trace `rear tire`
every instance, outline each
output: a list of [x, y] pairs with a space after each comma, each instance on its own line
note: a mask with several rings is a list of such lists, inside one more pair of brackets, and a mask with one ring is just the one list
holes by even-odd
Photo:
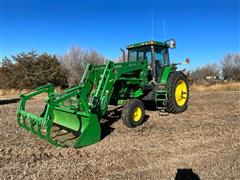
[[130, 128], [133, 128], [138, 126], [142, 124], [145, 116], [145, 110], [143, 102], [137, 99], [130, 99], [124, 106], [122, 112], [122, 118], [123, 124]]
[[187, 109], [189, 96], [189, 83], [186, 77], [182, 72], [178, 71], [175, 72], [171, 74], [170, 75], [168, 79], [168, 94], [167, 111], [171, 113], [178, 113], [183, 112]]

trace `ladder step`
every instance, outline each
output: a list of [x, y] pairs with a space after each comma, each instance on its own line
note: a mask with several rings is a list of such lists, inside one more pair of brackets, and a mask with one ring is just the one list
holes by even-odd
[[156, 105], [156, 109], [157, 109], [162, 112], [165, 112], [166, 108], [165, 106], [167, 101], [167, 91], [163, 90], [162, 91], [160, 90], [158, 91], [156, 91], [155, 97]]
[[168, 116], [168, 112], [166, 110], [168, 109], [165, 107], [156, 108], [159, 110], [159, 114], [162, 115], [166, 116], [167, 114]]

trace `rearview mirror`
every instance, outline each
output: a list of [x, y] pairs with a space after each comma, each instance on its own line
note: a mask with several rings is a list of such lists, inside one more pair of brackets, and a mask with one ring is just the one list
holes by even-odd
[[173, 49], [176, 48], [176, 41], [173, 39], [171, 39], [164, 42], [169, 46], [169, 48]]

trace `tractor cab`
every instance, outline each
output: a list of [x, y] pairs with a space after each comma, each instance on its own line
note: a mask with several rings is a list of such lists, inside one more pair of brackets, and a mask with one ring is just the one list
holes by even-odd
[[163, 72], [164, 67], [169, 66], [170, 64], [169, 54], [168, 49], [170, 48], [174, 48], [176, 47], [176, 43], [174, 39], [172, 39], [164, 42], [154, 41], [148, 41], [140, 43], [133, 44], [128, 46], [127, 48], [128, 52], [127, 60], [128, 62], [143, 61], [148, 61], [148, 68], [149, 74], [151, 78], [155, 82], [159, 82], [161, 78], [161, 76]]

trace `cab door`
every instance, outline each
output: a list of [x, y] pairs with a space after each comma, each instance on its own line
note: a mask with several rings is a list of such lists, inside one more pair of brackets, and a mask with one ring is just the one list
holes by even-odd
[[154, 61], [154, 65], [155, 73], [154, 71], [155, 82], [159, 83], [161, 79], [163, 71], [165, 66], [169, 66], [169, 61], [168, 48], [161, 47], [159, 46], [155, 46], [154, 49], [154, 56], [153, 54]]

